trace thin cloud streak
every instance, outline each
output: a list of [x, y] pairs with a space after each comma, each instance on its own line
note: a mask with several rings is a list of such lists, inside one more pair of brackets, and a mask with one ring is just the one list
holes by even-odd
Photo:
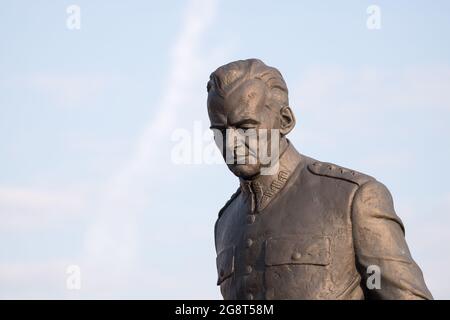
[[[135, 151], [127, 162], [111, 179], [107, 184], [97, 212], [87, 232], [85, 240], [85, 254], [83, 265], [92, 270], [104, 269], [109, 271], [103, 276], [89, 279], [95, 287], [109, 286], [112, 279], [126, 275], [135, 278], [132, 273], [138, 269], [136, 264], [138, 247], [138, 223], [139, 201], [147, 201], [148, 195], [144, 195], [140, 189], [141, 182], [152, 173], [161, 170], [160, 164], [162, 155], [160, 151], [167, 143], [167, 139], [176, 122], [177, 110], [182, 109], [185, 102], [191, 99], [192, 86], [193, 78], [200, 76], [198, 72], [200, 63], [197, 51], [201, 43], [202, 37], [208, 26], [213, 20], [216, 5], [214, 1], [191, 1], [186, 10], [180, 32], [171, 51], [171, 65], [166, 82], [165, 89], [157, 108], [157, 114], [149, 122], [138, 139]], [[98, 275], [98, 271], [90, 273]], [[158, 149], [158, 153], [153, 152]]]

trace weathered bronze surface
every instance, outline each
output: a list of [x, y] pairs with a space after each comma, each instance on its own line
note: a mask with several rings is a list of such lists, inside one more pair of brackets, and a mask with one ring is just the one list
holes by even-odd
[[[395, 212], [391, 195], [387, 188], [371, 176], [333, 164], [318, 161], [299, 153], [285, 136], [295, 127], [295, 118], [289, 106], [287, 86], [280, 72], [256, 59], [234, 61], [212, 72], [208, 86], [208, 111], [212, 128], [222, 131], [229, 129], [275, 129], [279, 131], [279, 153], [277, 170], [267, 175], [260, 174], [264, 166], [261, 162], [243, 164], [227, 163], [228, 167], [240, 179], [240, 187], [220, 211], [215, 227], [215, 243], [217, 255], [218, 284], [225, 299], [432, 299], [420, 269], [411, 256], [404, 235], [404, 226]], [[221, 151], [225, 154], [225, 147], [220, 146]]]

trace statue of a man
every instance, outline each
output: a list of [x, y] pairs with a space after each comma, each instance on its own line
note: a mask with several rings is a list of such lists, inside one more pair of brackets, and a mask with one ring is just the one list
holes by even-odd
[[362, 173], [333, 164], [318, 161], [299, 153], [285, 136], [295, 127], [294, 114], [289, 106], [287, 85], [279, 71], [256, 59], [234, 61], [219, 68], [211, 74], [208, 84], [208, 112], [215, 139], [229, 168], [240, 179], [240, 187], [220, 211], [215, 227], [215, 243], [217, 255], [218, 283], [224, 299], [432, 299], [420, 269], [412, 258], [404, 237], [404, 226], [394, 210], [393, 201], [388, 189], [374, 178]]

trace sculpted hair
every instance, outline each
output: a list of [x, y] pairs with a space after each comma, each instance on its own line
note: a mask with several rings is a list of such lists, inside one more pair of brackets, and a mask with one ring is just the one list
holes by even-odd
[[269, 107], [275, 107], [279, 108], [289, 105], [288, 96], [288, 88], [280, 72], [275, 68], [267, 66], [260, 59], [248, 59], [246, 60], [239, 60], [220, 67], [211, 74], [207, 86], [207, 90], [209, 94], [216, 94], [224, 99], [229, 92], [230, 92], [245, 81], [256, 79], [263, 81], [268, 89], [268, 103]]

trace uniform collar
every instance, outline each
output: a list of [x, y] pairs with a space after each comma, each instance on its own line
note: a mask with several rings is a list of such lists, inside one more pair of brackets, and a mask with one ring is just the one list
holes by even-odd
[[250, 180], [240, 179], [240, 183], [241, 189], [244, 193], [252, 195], [252, 212], [255, 208], [259, 212], [263, 210], [276, 196], [281, 191], [292, 174], [300, 162], [301, 156], [288, 140], [288, 145], [280, 157], [278, 165], [278, 169], [273, 175], [260, 175]]

